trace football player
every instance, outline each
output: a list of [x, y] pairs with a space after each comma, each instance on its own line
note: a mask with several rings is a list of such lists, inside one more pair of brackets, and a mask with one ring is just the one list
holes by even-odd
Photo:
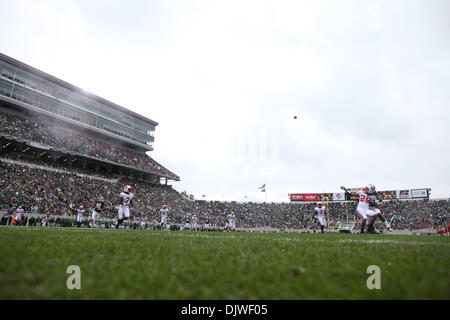
[[24, 208], [23, 210], [22, 206], [20, 206], [16, 209], [15, 214], [16, 212], [15, 220], [16, 224], [15, 224], [16, 226], [21, 224], [23, 213], [24, 215]]
[[348, 193], [359, 197], [358, 204], [356, 211], [357, 215], [362, 218], [361, 229], [361, 233], [365, 233], [365, 229], [368, 219], [370, 223], [368, 226], [367, 233], [377, 233], [376, 229], [374, 229], [373, 225], [380, 211], [379, 209], [374, 211], [369, 209], [369, 205], [374, 199], [373, 195], [376, 191], [375, 190], [375, 186], [369, 185], [365, 187], [360, 191], [352, 192], [343, 186], [341, 186], [341, 189]]
[[203, 227], [205, 231], [209, 231], [210, 227], [210, 222], [208, 218], [204, 224], [204, 227]]
[[85, 213], [84, 207], [82, 206], [80, 206], [77, 210], [77, 217], [76, 222], [77, 220], [77, 226], [80, 227], [81, 227], [81, 225], [84, 213]]
[[190, 230], [191, 228], [191, 226], [189, 220], [188, 219], [185, 221], [184, 230]]
[[326, 226], [326, 222], [325, 215], [326, 206], [322, 205], [322, 203], [320, 202], [318, 202], [317, 207], [314, 208], [315, 213], [317, 214], [317, 218], [320, 225], [321, 231], [323, 234], [324, 232], [324, 227]]
[[372, 198], [369, 203], [369, 210], [371, 210], [377, 214], [373, 219], [368, 219], [368, 231], [372, 233], [380, 233], [375, 229], [373, 225], [376, 219], [377, 218], [378, 218], [383, 222], [385, 226], [388, 231], [392, 231], [392, 229], [389, 223], [385, 218], [381, 211], [377, 197], [377, 195], [376, 190], [374, 186], [371, 186], [371, 190], [369, 192]]
[[100, 196], [96, 201], [92, 211], [90, 222], [90, 227], [93, 228], [97, 228], [96, 220], [100, 217], [101, 212], [103, 211], [105, 207], [104, 200], [102, 196]]
[[198, 219], [196, 215], [194, 214], [192, 218], [192, 230], [195, 231], [193, 230], [197, 231], [197, 225]]
[[227, 216], [229, 230], [234, 231], [235, 231], [236, 225], [236, 218], [234, 212], [230, 212], [232, 213], [228, 215], [228, 218]]
[[160, 209], [161, 219], [160, 226], [161, 224], [161, 229], [164, 229], [166, 227], [167, 223], [167, 219], [169, 210], [166, 205], [162, 205], [164, 206]]
[[123, 222], [125, 220], [130, 218], [130, 207], [133, 203], [133, 199], [134, 195], [133, 195], [131, 186], [127, 185], [123, 188], [123, 192], [119, 194], [119, 202], [118, 200], [119, 207], [118, 212], [119, 218], [116, 225], [116, 229], [120, 228], [119, 227]]
[[148, 220], [147, 216], [145, 216], [141, 218], [141, 224], [140, 228], [144, 230], [145, 230], [147, 226], [147, 222]]

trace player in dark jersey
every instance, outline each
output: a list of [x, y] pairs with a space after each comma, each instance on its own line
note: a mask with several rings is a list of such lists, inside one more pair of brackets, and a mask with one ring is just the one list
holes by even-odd
[[101, 212], [104, 210], [105, 206], [104, 200], [101, 196], [96, 200], [95, 204], [93, 208], [92, 215], [90, 221], [90, 227], [93, 228], [97, 228], [96, 220], [100, 217]]
[[[377, 213], [377, 218], [378, 218], [383, 222], [385, 226], [388, 231], [392, 231], [392, 229], [389, 223], [384, 216], [381, 209], [380, 204], [382, 201], [382, 199], [378, 199], [378, 194], [374, 189], [374, 192], [370, 194], [374, 197], [370, 200], [369, 205], [369, 209]], [[375, 229], [373, 225], [375, 221], [375, 219], [368, 224], [368, 232], [371, 233], [380, 233]]]

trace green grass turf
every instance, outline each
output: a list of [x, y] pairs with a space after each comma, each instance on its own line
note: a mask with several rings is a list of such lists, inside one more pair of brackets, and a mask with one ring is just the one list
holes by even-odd
[[[450, 238], [433, 236], [404, 236], [382, 235], [219, 233], [172, 232], [162, 231], [70, 229], [51, 228], [0, 227], [0, 299], [450, 299], [449, 269], [450, 263]], [[66, 268], [70, 265], [78, 265], [81, 269], [81, 290], [68, 290], [66, 286]], [[374, 264], [381, 268], [381, 290], [368, 290], [366, 284], [368, 266]]]

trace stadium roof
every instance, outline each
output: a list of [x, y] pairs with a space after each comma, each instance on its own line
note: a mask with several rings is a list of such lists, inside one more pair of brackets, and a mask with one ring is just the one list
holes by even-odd
[[96, 95], [86, 91], [69, 83], [59, 79], [55, 77], [37, 69], [19, 61], [4, 54], [0, 52], [0, 59], [10, 64], [27, 71], [54, 83], [61, 86], [86, 96], [110, 107], [127, 114], [146, 122], [156, 126], [159, 124], [155, 121], [150, 119], [130, 110], [120, 106]]

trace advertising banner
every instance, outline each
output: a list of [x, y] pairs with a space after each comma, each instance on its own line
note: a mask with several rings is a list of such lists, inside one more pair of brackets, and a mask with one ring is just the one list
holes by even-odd
[[411, 197], [414, 198], [427, 198], [428, 196], [428, 190], [426, 189], [412, 189], [411, 192]]
[[379, 191], [378, 194], [378, 199], [381, 200], [392, 200], [396, 199], [397, 193], [395, 190], [390, 190], [392, 191]]
[[318, 195], [316, 194], [290, 194], [290, 197], [291, 201], [317, 201], [318, 199]]
[[304, 201], [317, 201], [318, 199], [318, 195], [316, 194], [304, 194]]
[[333, 194], [331, 193], [321, 193], [319, 194], [318, 195], [318, 201], [324, 201], [322, 202], [332, 201], [333, 199]]
[[345, 193], [333, 193], [333, 200], [336, 201], [344, 201], [345, 199]]
[[302, 194], [290, 194], [290, 197], [291, 201], [304, 201], [304, 195]]
[[410, 191], [411, 190], [397, 190], [397, 198], [400, 199], [407, 199], [411, 198]]

